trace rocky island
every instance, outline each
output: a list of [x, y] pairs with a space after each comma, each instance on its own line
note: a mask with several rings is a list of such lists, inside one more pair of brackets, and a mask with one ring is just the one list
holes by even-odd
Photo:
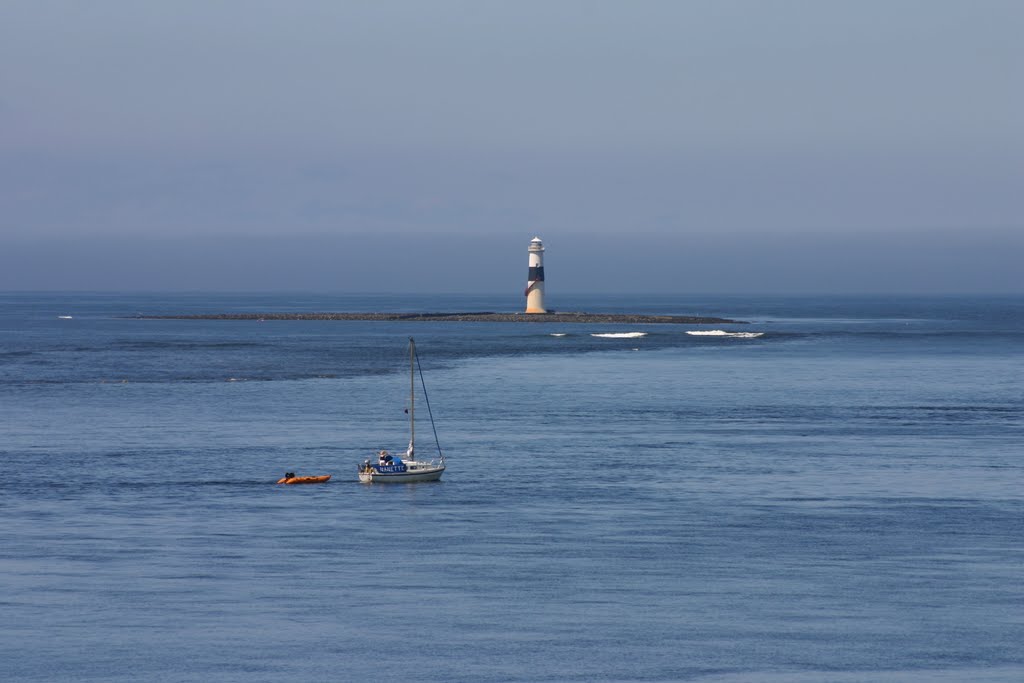
[[147, 319], [265, 321], [298, 320], [384, 321], [475, 322], [635, 324], [743, 324], [743, 321], [714, 317], [668, 315], [612, 314], [577, 312], [518, 313], [478, 312], [434, 313], [392, 313], [386, 312], [364, 313], [312, 312], [271, 312], [267, 313], [238, 313], [159, 315], [137, 315], [136, 318]]

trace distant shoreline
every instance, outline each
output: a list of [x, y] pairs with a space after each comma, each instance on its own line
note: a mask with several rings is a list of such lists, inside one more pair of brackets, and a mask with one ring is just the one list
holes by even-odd
[[439, 313], [333, 313], [327, 312], [305, 313], [279, 313], [241, 313], [158, 315], [135, 315], [137, 319], [211, 320], [240, 321], [325, 320], [352, 321], [402, 321], [459, 322], [568, 323], [673, 324], [747, 324], [743, 321], [712, 317], [663, 315], [609, 314], [574, 312], [555, 312], [540, 314], [481, 312]]

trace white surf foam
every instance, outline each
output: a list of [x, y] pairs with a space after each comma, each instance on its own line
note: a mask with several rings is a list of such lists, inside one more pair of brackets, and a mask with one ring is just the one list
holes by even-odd
[[646, 336], [649, 333], [643, 332], [627, 332], [623, 333], [591, 333], [591, 337], [608, 338], [637, 338]]
[[73, 317], [69, 315], [61, 315], [56, 317], [58, 317], [58, 319], [73, 319]]
[[756, 338], [762, 336], [764, 332], [730, 332], [722, 330], [702, 330], [698, 331], [686, 331], [687, 335], [700, 336], [713, 336], [722, 337], [745, 338]]
[[550, 336], [557, 337], [563, 337], [567, 335], [567, 333], [551, 333]]

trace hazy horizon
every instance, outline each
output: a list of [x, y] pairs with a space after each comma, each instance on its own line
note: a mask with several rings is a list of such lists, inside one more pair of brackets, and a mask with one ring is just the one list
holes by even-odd
[[[123, 237], [90, 238], [66, 242], [61, 250], [48, 243], [10, 245], [7, 257], [31, 265], [46, 287], [18, 287], [9, 269], [0, 274], [0, 291], [146, 290], [151, 291], [251, 291], [489, 293], [514, 292], [518, 297], [525, 283], [528, 240], [497, 236], [468, 240], [457, 235], [437, 236], [380, 235], [347, 236], [306, 235], [301, 239], [265, 235], [240, 242], [228, 235], [202, 238], [138, 237], [126, 245]], [[666, 252], [662, 236], [631, 236], [628, 252], [615, 250], [626, 238], [564, 235], [553, 242], [545, 237], [546, 298], [556, 302], [558, 295], [614, 292], [644, 294], [730, 293], [807, 294], [1018, 294], [1024, 235], [1003, 235], [1001, 241], [985, 235], [947, 237], [941, 245], [930, 245], [925, 236], [840, 235], [795, 236], [822, 256], [813, 260], [775, 235], [745, 239], [745, 247], [737, 247], [730, 236], [703, 236], [697, 246], [679, 244]], [[90, 267], [92, 287], [82, 288], [77, 284], [83, 261]], [[959, 266], [965, 262], [986, 263], [985, 272]], [[769, 279], [761, 287], [752, 282], [752, 272]], [[151, 287], [126, 287], [123, 283], [144, 280]], [[395, 277], [395, 273], [417, 273], [422, 279]], [[181, 279], [182, 270], [192, 274], [187, 283]], [[934, 287], [937, 281], [948, 283], [946, 288]]]
[[1024, 91], [1018, 84], [1024, 69], [1024, 4], [997, 0], [828, 3], [746, 1], [626, 4], [583, 2], [432, 2], [337, 3], [321, 0], [285, 5], [250, 2], [143, 4], [122, 0], [30, 2], [14, 0], [0, 16], [0, 291], [520, 291], [526, 280], [526, 245], [535, 234], [545, 239], [549, 294], [605, 291], [646, 292], [1024, 293]]

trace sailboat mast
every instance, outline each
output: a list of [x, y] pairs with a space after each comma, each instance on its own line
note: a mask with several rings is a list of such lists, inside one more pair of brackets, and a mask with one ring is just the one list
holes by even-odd
[[414, 445], [415, 431], [415, 423], [414, 419], [415, 405], [414, 393], [415, 381], [415, 343], [412, 337], [410, 337], [410, 403], [409, 409], [410, 419], [410, 451]]

